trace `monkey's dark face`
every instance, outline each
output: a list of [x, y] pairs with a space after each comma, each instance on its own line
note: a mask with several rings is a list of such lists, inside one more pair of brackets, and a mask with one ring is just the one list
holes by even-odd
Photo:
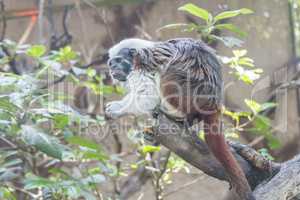
[[108, 60], [108, 65], [110, 69], [111, 75], [112, 75], [114, 79], [116, 79], [120, 81], [126, 81], [127, 79], [127, 77], [133, 69], [133, 55], [134, 49], [124, 48], [120, 50], [116, 56], [112, 57]]

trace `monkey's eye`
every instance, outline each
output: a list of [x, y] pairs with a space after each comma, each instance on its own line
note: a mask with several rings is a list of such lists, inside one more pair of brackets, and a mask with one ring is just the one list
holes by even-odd
[[114, 60], [116, 63], [121, 63], [122, 61], [122, 57], [115, 57]]
[[132, 57], [135, 56], [136, 56], [137, 52], [137, 50], [135, 49], [129, 49], [129, 53]]
[[116, 64], [117, 63], [121, 63], [122, 61], [122, 57], [114, 57], [110, 59], [107, 61], [108, 66], [111, 66]]

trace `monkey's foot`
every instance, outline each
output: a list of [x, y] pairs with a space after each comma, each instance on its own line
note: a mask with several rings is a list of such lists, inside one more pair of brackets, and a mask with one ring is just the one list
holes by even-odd
[[267, 158], [263, 156], [259, 153], [250, 147], [246, 145], [231, 141], [228, 140], [227, 143], [237, 151], [239, 155], [240, 155], [252, 165], [259, 169], [264, 170], [262, 171], [267, 171], [273, 175], [277, 174], [279, 171], [281, 167], [282, 166], [278, 163], [276, 163]]

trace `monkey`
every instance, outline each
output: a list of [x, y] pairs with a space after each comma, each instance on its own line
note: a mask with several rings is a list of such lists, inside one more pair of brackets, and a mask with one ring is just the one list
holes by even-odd
[[158, 106], [167, 115], [184, 121], [187, 126], [191, 126], [195, 121], [204, 123], [205, 140], [210, 150], [226, 171], [230, 184], [241, 200], [255, 200], [248, 182], [244, 173], [231, 152], [229, 147], [222, 132], [221, 122], [222, 88], [223, 84], [221, 70], [221, 65], [214, 50], [200, 40], [195, 40], [191, 38], [177, 38], [159, 42], [155, 42], [132, 38], [124, 40], [112, 47], [109, 51], [109, 56], [108, 65], [110, 69], [110, 73], [114, 80], [124, 83], [129, 89], [128, 94], [120, 101], [115, 101], [108, 104], [105, 111], [107, 116], [111, 118], [117, 118], [127, 114], [133, 114], [138, 115], [142, 113], [151, 113]]

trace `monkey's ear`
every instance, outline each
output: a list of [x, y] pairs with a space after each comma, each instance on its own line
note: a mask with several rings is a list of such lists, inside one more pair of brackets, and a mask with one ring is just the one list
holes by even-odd
[[129, 53], [131, 57], [132, 55], [133, 61], [133, 68], [135, 69], [139, 69], [140, 63], [140, 59], [138, 55], [138, 51], [137, 50], [132, 48], [133, 49], [129, 49]]
[[134, 57], [133, 55], [133, 67], [135, 70], [140, 69], [141, 63], [140, 57], [139, 57], [137, 53]]

